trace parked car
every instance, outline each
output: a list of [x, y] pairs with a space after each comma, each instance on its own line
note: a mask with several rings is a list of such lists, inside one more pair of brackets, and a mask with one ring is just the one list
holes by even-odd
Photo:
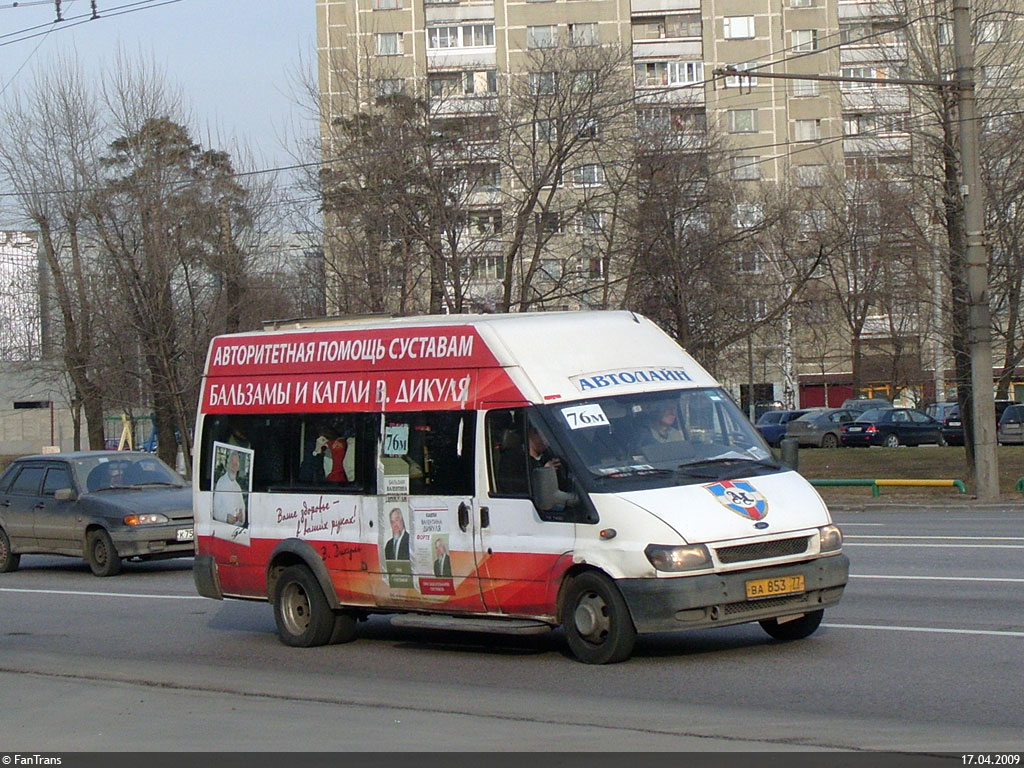
[[810, 409], [800, 410], [777, 410], [765, 412], [758, 420], [755, 427], [769, 445], [773, 447], [778, 447], [785, 436], [788, 422], [807, 413]]
[[878, 409], [883, 409], [892, 407], [892, 403], [886, 399], [874, 398], [849, 398], [844, 401], [841, 406], [842, 409], [853, 410], [862, 413], [869, 410]]
[[861, 446], [882, 445], [888, 447], [897, 447], [901, 445], [917, 445], [929, 443], [944, 445], [941, 423], [919, 410], [904, 408], [871, 409], [858, 416], [857, 420], [841, 425], [841, 443], [847, 446]]
[[790, 420], [786, 426], [786, 437], [797, 438], [801, 447], [805, 446], [829, 448], [841, 447], [841, 428], [842, 424], [854, 421], [860, 414], [852, 410], [833, 408], [813, 409], [796, 419]]
[[1024, 404], [1014, 404], [1006, 408], [999, 419], [997, 429], [997, 440], [999, 444], [1024, 444]]
[[958, 402], [941, 402], [928, 405], [925, 410], [927, 414], [941, 423], [943, 437], [948, 445], [964, 445], [964, 429]]
[[120, 572], [123, 559], [147, 560], [194, 555], [194, 527], [190, 484], [154, 455], [137, 452], [110, 452], [99, 451], [27, 456], [14, 460], [0, 477], [0, 573], [16, 570], [22, 554], [54, 554], [84, 557], [95, 576], [111, 576]]

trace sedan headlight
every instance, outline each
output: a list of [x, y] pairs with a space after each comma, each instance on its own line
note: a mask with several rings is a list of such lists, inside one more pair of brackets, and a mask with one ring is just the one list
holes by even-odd
[[669, 572], [676, 572], [706, 569], [712, 567], [711, 556], [706, 546], [702, 544], [676, 546], [649, 544], [644, 551], [648, 559], [658, 571]]
[[163, 524], [169, 522], [169, 518], [163, 514], [157, 513], [148, 513], [146, 514], [130, 514], [124, 517], [125, 525], [134, 526], [152, 524]]
[[821, 553], [832, 552], [836, 552], [842, 550], [842, 541], [843, 537], [840, 529], [834, 525], [828, 525], [823, 527], [819, 528], [819, 548]]

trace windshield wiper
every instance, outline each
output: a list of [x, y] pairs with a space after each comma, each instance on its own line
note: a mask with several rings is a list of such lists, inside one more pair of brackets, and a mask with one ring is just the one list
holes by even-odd
[[710, 472], [692, 471], [701, 468], [709, 468], [716, 466], [741, 464], [746, 465], [752, 464], [769, 469], [781, 469], [782, 465], [772, 460], [766, 460], [743, 457], [728, 457], [719, 457], [686, 463], [679, 465], [678, 471], [703, 477], [718, 477], [720, 473]]
[[602, 480], [608, 478], [617, 478], [643, 476], [670, 475], [674, 474], [673, 470], [655, 468], [653, 467], [635, 467], [633, 468], [627, 468], [619, 469], [611, 473], [595, 475], [595, 479]]

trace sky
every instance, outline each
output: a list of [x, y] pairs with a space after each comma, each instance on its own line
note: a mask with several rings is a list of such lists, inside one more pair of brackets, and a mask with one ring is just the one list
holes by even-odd
[[55, 23], [55, 0], [0, 0], [0, 91], [29, 80], [33, 69], [44, 65], [58, 53], [72, 47], [84, 63], [109, 61], [119, 45], [133, 56], [140, 54], [153, 60], [181, 90], [193, 114], [194, 139], [208, 148], [211, 136], [219, 145], [215, 148], [229, 150], [234, 139], [250, 147], [259, 168], [294, 162], [283, 145], [286, 135], [315, 131], [315, 126], [301, 119], [302, 111], [296, 104], [293, 81], [301, 63], [315, 61], [315, 0], [93, 0], [100, 17], [91, 21], [91, 0], [61, 0], [62, 23]]

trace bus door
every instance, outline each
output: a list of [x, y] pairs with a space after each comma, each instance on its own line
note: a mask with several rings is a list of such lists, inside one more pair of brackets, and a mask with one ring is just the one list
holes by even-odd
[[477, 573], [476, 520], [474, 497], [474, 457], [476, 414], [472, 411], [423, 411], [385, 413], [380, 451], [381, 476], [378, 483], [378, 539], [379, 564], [378, 601], [384, 605], [435, 608], [454, 613], [487, 611]]
[[491, 609], [518, 616], [552, 616], [561, 573], [570, 566], [576, 526], [570, 516], [562, 513], [538, 511], [530, 498], [529, 473], [532, 464], [538, 464], [529, 451], [531, 436], [548, 446], [538, 452], [546, 458], [553, 458], [557, 450], [543, 425], [530, 420], [526, 408], [493, 409], [486, 413], [483, 434], [488, 459], [480, 464], [486, 468], [486, 496], [479, 510], [478, 522], [480, 531], [481, 580], [486, 600]]

